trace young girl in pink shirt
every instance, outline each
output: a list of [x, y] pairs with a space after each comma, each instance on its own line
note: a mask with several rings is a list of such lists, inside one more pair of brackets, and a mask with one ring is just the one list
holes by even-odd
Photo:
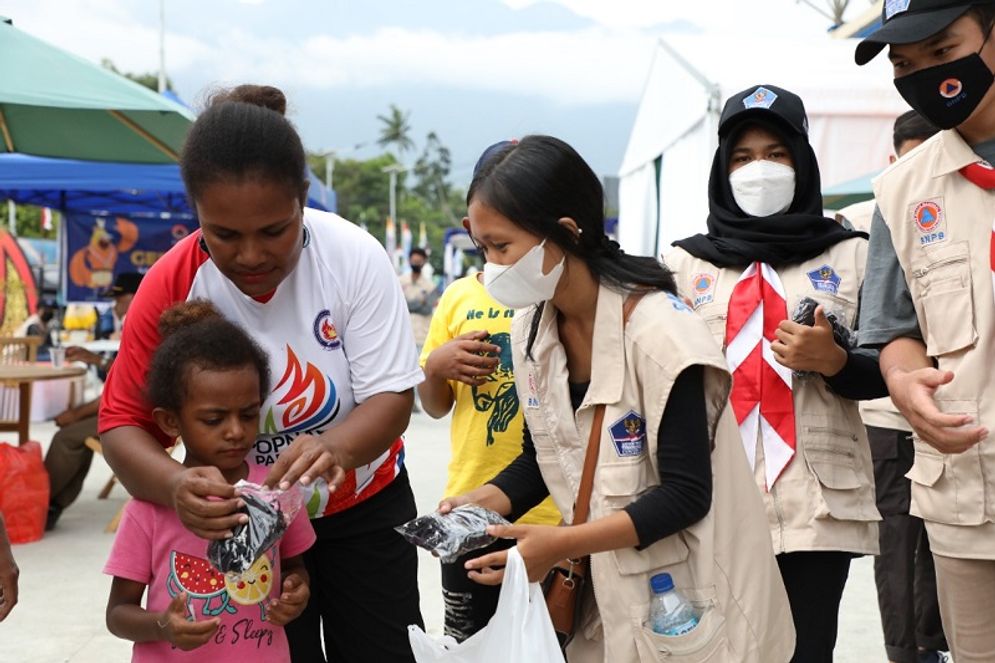
[[[207, 660], [218, 662], [264, 661], [278, 663], [291, 661], [283, 626], [301, 614], [309, 598], [309, 580], [301, 556], [316, 540], [305, 510], [298, 513], [283, 536], [242, 575], [223, 574], [207, 560], [208, 543], [185, 528], [172, 508], [136, 499], [126, 505], [105, 572], [113, 577], [106, 617], [109, 631], [134, 643], [132, 662]], [[266, 355], [239, 326], [223, 318], [208, 302], [194, 301], [172, 307], [163, 313], [158, 329], [164, 339], [154, 355], [147, 380], [147, 395], [157, 424], [168, 435], [183, 438], [186, 467], [215, 466], [232, 485], [241, 479], [261, 484], [268, 470], [245, 463], [258, 431], [261, 402], [269, 392], [269, 369]]]

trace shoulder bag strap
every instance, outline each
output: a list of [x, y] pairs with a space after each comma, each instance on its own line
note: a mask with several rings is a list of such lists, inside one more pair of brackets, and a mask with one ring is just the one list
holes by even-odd
[[[574, 516], [572, 524], [577, 525], [585, 523], [589, 515], [590, 503], [593, 490], [593, 481], [596, 467], [605, 412], [605, 404], [598, 404], [595, 410], [586, 452], [582, 475], [574, 510]], [[646, 292], [634, 292], [627, 297], [623, 306], [623, 327], [627, 324], [632, 313], [643, 296]]]

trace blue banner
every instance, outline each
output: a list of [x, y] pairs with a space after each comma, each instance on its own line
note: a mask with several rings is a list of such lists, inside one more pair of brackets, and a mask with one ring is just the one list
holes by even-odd
[[101, 300], [104, 292], [113, 282], [117, 274], [131, 272], [144, 273], [163, 254], [197, 227], [196, 219], [130, 219], [123, 217], [101, 217], [86, 215], [69, 215], [65, 217], [64, 240], [65, 271], [63, 280], [65, 301], [81, 302]]

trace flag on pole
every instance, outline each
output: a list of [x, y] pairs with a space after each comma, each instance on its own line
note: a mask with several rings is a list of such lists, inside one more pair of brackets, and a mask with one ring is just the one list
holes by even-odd
[[406, 221], [402, 221], [401, 226], [401, 250], [400, 263], [404, 271], [406, 271], [408, 266], [408, 257], [412, 248], [413, 239], [411, 229]]
[[397, 263], [396, 259], [397, 247], [397, 241], [395, 227], [393, 219], [388, 217], [386, 222], [385, 243], [385, 248], [390, 259], [396, 270]]
[[428, 241], [426, 227], [423, 220], [420, 224], [420, 228], [418, 242], [418, 246], [423, 249], [428, 250]]
[[45, 231], [50, 231], [53, 227], [53, 214], [51, 209], [46, 207], [41, 207], [41, 215], [40, 219], [41, 223], [41, 229]]

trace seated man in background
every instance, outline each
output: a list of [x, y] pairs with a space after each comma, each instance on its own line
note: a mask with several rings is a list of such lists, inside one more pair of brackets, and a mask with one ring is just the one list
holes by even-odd
[[[97, 416], [101, 400], [99, 396], [93, 400], [76, 407], [71, 407], [57, 416], [54, 420], [60, 429], [53, 438], [45, 458], [45, 464], [50, 480], [50, 501], [45, 530], [53, 529], [62, 513], [78, 497], [91, 464], [93, 452], [85, 443], [88, 437], [97, 437]], [[142, 277], [139, 273], [119, 274], [108, 293], [114, 300], [110, 318], [105, 319], [111, 323], [102, 329], [98, 321], [98, 336], [103, 330], [109, 338], [119, 338], [122, 323]], [[102, 356], [80, 347], [73, 346], [66, 349], [66, 362], [79, 361], [97, 367], [101, 376], [105, 375], [113, 361], [111, 357]]]

